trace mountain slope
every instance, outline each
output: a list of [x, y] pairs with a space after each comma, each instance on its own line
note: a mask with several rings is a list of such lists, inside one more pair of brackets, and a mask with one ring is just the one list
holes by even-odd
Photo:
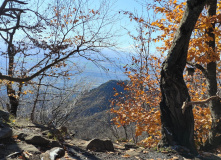
[[[120, 92], [124, 92], [124, 88], [117, 84], [118, 83], [122, 81], [112, 80], [111, 80], [101, 85], [98, 87], [93, 89], [84, 95], [75, 106], [75, 113], [72, 117], [71, 124], [69, 125], [71, 130], [73, 130], [76, 134], [76, 138], [89, 139], [98, 137], [101, 138], [107, 138], [114, 139], [112, 131], [113, 133], [112, 127], [110, 123], [110, 121], [113, 117], [113, 115], [108, 112], [110, 108], [110, 99], [115, 98], [114, 96], [115, 92], [113, 88]], [[123, 82], [127, 83], [127, 80]]]
[[[98, 87], [93, 89], [84, 95], [79, 101], [76, 105], [75, 108], [79, 109], [79, 111], [76, 117], [86, 117], [94, 115], [96, 113], [102, 112], [102, 111], [110, 109], [110, 100], [114, 98], [114, 92], [113, 88], [117, 88], [115, 89], [120, 92], [124, 92], [124, 88], [117, 84], [118, 83], [122, 81], [112, 80], [111, 80], [107, 82], [103, 84], [102, 84]], [[126, 80], [125, 82], [127, 82]]]

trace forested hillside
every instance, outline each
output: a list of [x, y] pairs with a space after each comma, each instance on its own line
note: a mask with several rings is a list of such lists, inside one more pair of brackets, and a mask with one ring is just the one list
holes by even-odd
[[[122, 82], [123, 81], [111, 80], [93, 89], [86, 93], [79, 99], [79, 103], [76, 103], [75, 110], [71, 116], [71, 118], [69, 124], [70, 130], [74, 130], [72, 131], [75, 132], [75, 136], [79, 138], [87, 139], [98, 138], [109, 138], [113, 140], [117, 138], [114, 134], [115, 134], [113, 128], [112, 130], [113, 125], [111, 121], [111, 120], [115, 115], [110, 113], [111, 103], [111, 101], [115, 98], [114, 96], [115, 92], [114, 88], [123, 93], [125, 92], [123, 88], [118, 83]], [[124, 136], [122, 132], [121, 134], [122, 138]], [[127, 83], [127, 80], [123, 82]]]
[[[150, 0], [146, 1], [138, 0], [119, 1], [99, 0], [1, 0], [0, 5], [0, 105], [1, 113], [7, 117], [0, 116], [0, 149], [15, 146], [20, 155], [27, 154], [16, 141], [26, 144], [31, 141], [25, 133], [13, 134], [13, 129], [19, 129], [15, 122], [31, 122], [32, 126], [41, 126], [39, 132], [45, 138], [57, 138], [61, 150], [65, 153], [65, 138], [73, 136], [84, 139], [101, 138], [107, 138], [112, 140], [128, 142], [150, 149], [156, 148], [160, 150], [172, 150], [187, 158], [200, 158], [203, 151], [210, 151], [214, 153], [221, 153], [221, 80], [221, 42], [221, 1], [213, 0]], [[107, 74], [117, 72], [116, 80], [111, 80], [95, 88], [100, 82], [108, 80], [97, 71]], [[106, 142], [112, 145], [95, 151], [115, 151], [111, 140], [94, 140], [104, 146]], [[40, 141], [34, 135], [31, 139], [33, 144]], [[39, 153], [45, 149], [41, 147], [33, 149]], [[57, 143], [47, 139], [47, 144]], [[45, 129], [53, 131], [46, 133], [41, 129]], [[94, 151], [94, 147], [86, 149]], [[23, 129], [31, 126], [27, 125]]]

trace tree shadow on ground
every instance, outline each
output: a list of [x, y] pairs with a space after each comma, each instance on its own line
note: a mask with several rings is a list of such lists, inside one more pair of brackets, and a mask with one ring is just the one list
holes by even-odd
[[94, 155], [95, 154], [90, 153], [87, 151], [76, 146], [68, 145], [69, 144], [65, 145], [68, 149], [68, 153], [70, 157], [75, 159], [78, 160], [86, 159], [91, 160], [102, 160]]
[[221, 158], [217, 156], [213, 155], [207, 157], [203, 157], [199, 159], [201, 160], [221, 160]]

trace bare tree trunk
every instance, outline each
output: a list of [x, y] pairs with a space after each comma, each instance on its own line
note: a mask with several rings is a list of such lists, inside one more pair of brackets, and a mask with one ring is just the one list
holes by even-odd
[[192, 111], [192, 107], [188, 107], [183, 114], [182, 109], [183, 102], [187, 100], [190, 101], [190, 97], [185, 83], [183, 77], [183, 72], [186, 65], [186, 61], [189, 43], [190, 37], [195, 25], [198, 18], [205, 4], [206, 0], [187, 0], [187, 6], [179, 27], [175, 35], [172, 45], [170, 49], [167, 57], [162, 66], [161, 75], [161, 81], [160, 86], [162, 94], [162, 99], [160, 105], [161, 112], [162, 132], [162, 145], [169, 145], [173, 146], [176, 145], [180, 145], [189, 149], [193, 154], [197, 153], [194, 143], [194, 120]]
[[[20, 19], [21, 13], [24, 11], [20, 10], [19, 12], [12, 12], [15, 16], [16, 21], [16, 25], [11, 29], [11, 33], [9, 30], [6, 32], [7, 36], [7, 38], [3, 38], [2, 33], [1, 36], [7, 43], [7, 53], [9, 58], [8, 69], [8, 75], [11, 77], [13, 77], [13, 74], [15, 70], [14, 63], [14, 59], [17, 52], [13, 43], [14, 37], [15, 34], [17, 29], [19, 28], [20, 24]], [[15, 116], [17, 115], [17, 110], [19, 103], [19, 96], [16, 96], [15, 90], [13, 88], [12, 81], [10, 81], [7, 85], [7, 92], [10, 103], [10, 113]], [[4, 1], [4, 3], [5, 5], [1, 6], [4, 8], [0, 8], [4, 10], [4, 9], [6, 4], [10, 1]], [[12, 4], [9, 8], [9, 10], [13, 9]], [[18, 3], [24, 4], [24, 2], [19, 1]], [[21, 89], [21, 85], [19, 85], [19, 90]], [[16, 0], [15, 2], [17, 2]], [[20, 96], [20, 93], [19, 94]]]
[[125, 135], [125, 139], [128, 140], [128, 139], [127, 126], [125, 125], [123, 125], [123, 127]]
[[[217, 146], [218, 145], [220, 145], [221, 141], [221, 135], [220, 137], [221, 131], [221, 108], [221, 104], [219, 99], [212, 99], [214, 100], [210, 101], [209, 106], [211, 111], [212, 121], [212, 126], [211, 130], [209, 134], [208, 141], [206, 142], [205, 149], [210, 149]], [[206, 74], [205, 74], [207, 85], [208, 92], [210, 97], [216, 95], [217, 91], [217, 87], [216, 70], [217, 64], [216, 66], [216, 61], [211, 61], [213, 62], [209, 62], [206, 67]], [[215, 52], [215, 36], [214, 31], [215, 27], [215, 23], [216, 22], [212, 23], [210, 28], [207, 29], [206, 33], [208, 36], [213, 38], [213, 40], [208, 42], [209, 48], [212, 49], [212, 52]], [[216, 15], [217, 0], [211, 0], [207, 2], [208, 8], [208, 17], [212, 17], [212, 16]], [[207, 53], [210, 59], [213, 59], [214, 53], [210, 54], [211, 53]]]
[[16, 93], [15, 95], [15, 91], [12, 87], [12, 83], [10, 81], [8, 85], [7, 83], [7, 92], [10, 104], [10, 114], [11, 114], [16, 117], [17, 115], [17, 109], [19, 104], [19, 100], [15, 97]]
[[37, 103], [39, 99], [40, 93], [41, 84], [42, 80], [44, 77], [45, 76], [41, 76], [38, 83], [37, 92], [36, 90], [36, 95], [33, 106], [31, 113], [31, 121], [34, 122], [35, 120], [35, 114]]
[[[7, 94], [9, 99], [10, 105], [10, 114], [11, 114], [16, 117], [17, 113], [17, 109], [19, 104], [19, 101], [17, 97], [16, 96], [15, 89], [14, 91], [13, 87], [11, 80], [9, 83], [8, 81], [7, 88]], [[9, 60], [8, 75], [13, 76], [14, 66], [14, 56], [12, 55], [13, 53], [11, 49], [12, 48], [12, 44], [10, 48], [10, 45], [8, 50], [9, 56]]]

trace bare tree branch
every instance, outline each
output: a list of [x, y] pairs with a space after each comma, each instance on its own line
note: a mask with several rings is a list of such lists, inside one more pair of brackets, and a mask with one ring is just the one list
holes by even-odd
[[206, 70], [202, 65], [195, 63], [191, 62], [187, 62], [187, 64], [197, 68], [197, 69], [201, 70], [205, 77], [206, 76], [207, 78], [208, 74]]
[[184, 103], [183, 101], [182, 109], [182, 113], [184, 113], [187, 107], [192, 106], [190, 105], [204, 104], [209, 102], [214, 99], [221, 99], [221, 98], [218, 94], [213, 96], [212, 96], [204, 100], [198, 101], [187, 102], [189, 101], [187, 99]]

